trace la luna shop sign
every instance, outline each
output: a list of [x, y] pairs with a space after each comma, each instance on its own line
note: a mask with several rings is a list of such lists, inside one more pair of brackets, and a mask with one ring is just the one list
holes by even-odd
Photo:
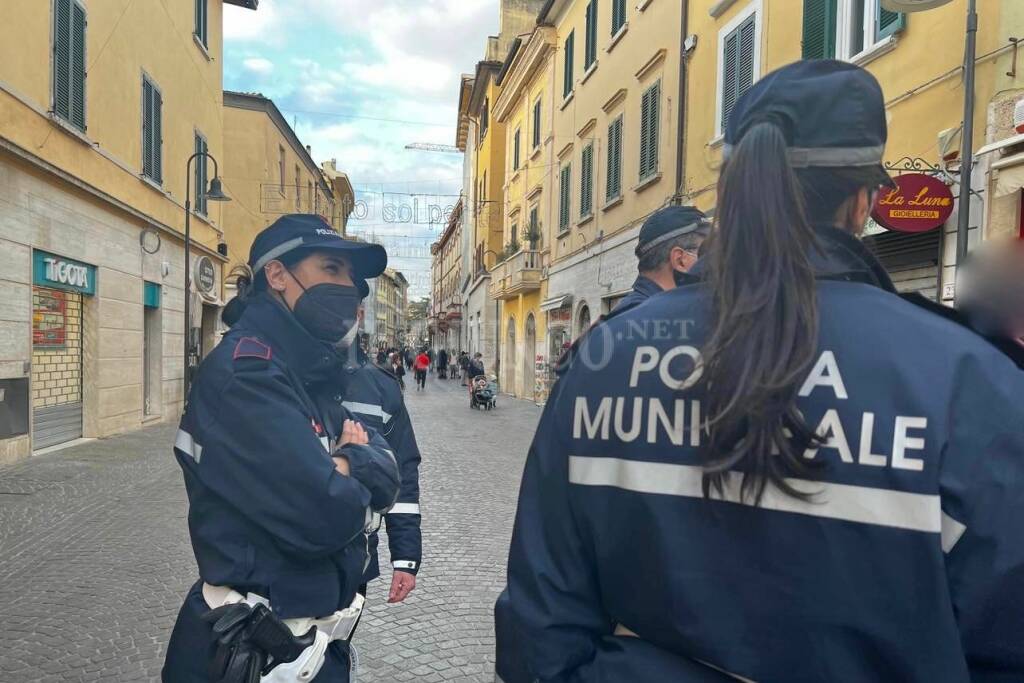
[[954, 205], [954, 197], [949, 187], [939, 179], [923, 173], [912, 173], [899, 176], [894, 180], [898, 186], [894, 189], [886, 188], [879, 193], [872, 211], [873, 219], [887, 229], [907, 233], [919, 233], [929, 231], [945, 223], [952, 213]]

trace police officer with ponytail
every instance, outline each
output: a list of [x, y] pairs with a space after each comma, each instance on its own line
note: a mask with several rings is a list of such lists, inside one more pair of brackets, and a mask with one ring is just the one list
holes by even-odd
[[184, 600], [168, 646], [162, 680], [175, 683], [274, 681], [280, 683], [314, 680], [318, 683], [349, 681], [349, 637], [364, 604], [359, 589], [368, 559], [367, 536], [374, 514], [390, 509], [398, 494], [399, 478], [394, 454], [379, 435], [363, 426], [341, 406], [345, 375], [340, 343], [354, 326], [360, 298], [355, 281], [382, 273], [387, 257], [381, 246], [344, 240], [316, 215], [284, 215], [255, 238], [249, 257], [249, 274], [238, 277], [238, 295], [223, 313], [231, 329], [199, 368], [174, 446], [189, 497], [189, 529], [200, 577]]
[[[900, 298], [884, 270], [858, 240], [878, 188], [890, 182], [881, 167], [887, 135], [883, 94], [873, 75], [851, 64], [824, 60], [795, 63], [765, 76], [740, 98], [727, 125], [714, 228], [691, 284], [665, 292], [591, 330], [547, 404], [524, 471], [508, 566], [508, 587], [497, 616], [519, 652], [525, 681], [763, 682], [768, 683], [915, 681], [942, 683], [1024, 680], [1024, 404], [1024, 378], [1009, 359], [974, 332]], [[499, 678], [505, 644], [498, 633]]]

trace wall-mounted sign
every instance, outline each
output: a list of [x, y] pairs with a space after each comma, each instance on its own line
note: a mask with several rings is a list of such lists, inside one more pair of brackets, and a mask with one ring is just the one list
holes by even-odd
[[201, 292], [208, 293], [212, 291], [216, 283], [216, 272], [212, 260], [207, 256], [203, 256], [196, 260], [196, 275], [195, 280], [197, 289]]
[[96, 267], [42, 251], [36, 250], [33, 253], [33, 284], [51, 288], [75, 291], [90, 295], [96, 294]]
[[872, 212], [872, 218], [887, 229], [908, 233], [916, 233], [929, 231], [945, 223], [952, 213], [954, 204], [953, 194], [948, 186], [940, 180], [930, 175], [918, 173], [900, 175], [896, 179], [897, 189], [883, 189], [879, 194]]

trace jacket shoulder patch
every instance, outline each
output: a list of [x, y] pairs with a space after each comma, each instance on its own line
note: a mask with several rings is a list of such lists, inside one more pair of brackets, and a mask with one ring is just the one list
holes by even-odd
[[242, 337], [237, 344], [233, 353], [233, 360], [237, 360], [243, 358], [253, 358], [268, 361], [272, 358], [272, 351], [270, 347], [258, 339], [251, 337]]

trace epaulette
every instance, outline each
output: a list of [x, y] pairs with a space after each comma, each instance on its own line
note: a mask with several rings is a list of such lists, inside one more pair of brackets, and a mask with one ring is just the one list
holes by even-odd
[[253, 337], [242, 337], [235, 346], [232, 357], [236, 365], [243, 363], [247, 367], [252, 367], [254, 363], [258, 367], [266, 367], [269, 363], [272, 357], [272, 348], [260, 340]]

